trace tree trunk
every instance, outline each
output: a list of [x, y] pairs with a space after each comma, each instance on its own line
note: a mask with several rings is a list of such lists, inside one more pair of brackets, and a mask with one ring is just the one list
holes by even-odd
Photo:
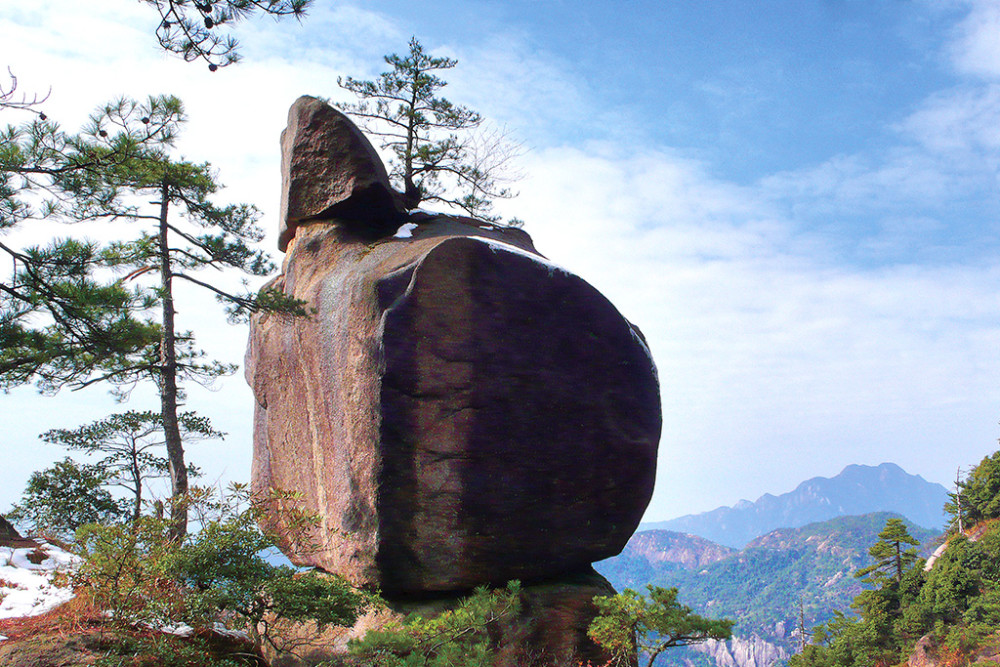
[[169, 187], [165, 182], [161, 188], [159, 228], [159, 248], [161, 283], [162, 329], [160, 349], [160, 374], [159, 383], [162, 423], [169, 467], [172, 495], [170, 514], [171, 526], [171, 537], [179, 539], [186, 535], [188, 516], [185, 497], [188, 491], [188, 481], [183, 448], [177, 417], [178, 390], [177, 385], [177, 364], [171, 267], [170, 263], [167, 220], [169, 205]]
[[133, 440], [132, 446], [130, 471], [133, 479], [135, 494], [132, 517], [133, 527], [137, 523], [141, 515], [142, 491], [142, 478], [138, 460], [138, 453], [136, 450], [136, 444]]
[[960, 472], [961, 468], [959, 467], [956, 472], [956, 478], [955, 485], [956, 491], [955, 495], [958, 514], [959, 533], [964, 535], [964, 527], [961, 488]]
[[414, 172], [413, 159], [416, 146], [416, 135], [415, 120], [417, 97], [416, 99], [417, 81], [411, 81], [412, 91], [410, 103], [404, 159], [404, 200], [403, 204], [406, 209], [412, 209], [417, 207], [422, 199], [422, 195], [414, 180]]

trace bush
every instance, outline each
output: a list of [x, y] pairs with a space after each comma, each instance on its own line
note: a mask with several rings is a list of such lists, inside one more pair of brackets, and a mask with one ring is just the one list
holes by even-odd
[[7, 515], [8, 519], [24, 527], [32, 534], [48, 533], [62, 539], [67, 539], [81, 526], [92, 523], [111, 523], [122, 520], [127, 514], [126, 508], [105, 489], [106, 475], [96, 466], [76, 463], [69, 457], [47, 469], [31, 474], [21, 500]]
[[512, 580], [505, 589], [491, 591], [484, 587], [478, 588], [456, 608], [428, 620], [413, 614], [398, 626], [368, 632], [363, 639], [350, 642], [349, 648], [352, 655], [362, 660], [364, 665], [375, 667], [487, 667], [493, 664], [496, 648], [497, 624], [503, 619], [517, 613], [519, 609], [520, 583]]
[[82, 527], [76, 535], [85, 562], [70, 577], [73, 587], [107, 612], [121, 637], [129, 637], [134, 628], [188, 625], [195, 631], [210, 631], [217, 622], [224, 622], [228, 628], [244, 631], [257, 648], [264, 642], [275, 643], [269, 631], [273, 622], [313, 620], [319, 625], [352, 625], [361, 609], [373, 603], [372, 596], [353, 590], [342, 577], [296, 572], [291, 567], [270, 565], [258, 554], [274, 544], [276, 536], [263, 534], [256, 524], [263, 502], [250, 496], [245, 486], [235, 485], [228, 496], [217, 502], [204, 492], [195, 491], [197, 514], [202, 516], [201, 528], [180, 540], [172, 539], [169, 519], [145, 516], [131, 524], [103, 525], [93, 524]]

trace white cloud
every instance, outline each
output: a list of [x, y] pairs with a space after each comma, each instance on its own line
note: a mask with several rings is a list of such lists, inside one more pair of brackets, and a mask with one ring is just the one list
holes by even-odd
[[[930, 152], [960, 160], [974, 159], [978, 155], [995, 157], [1000, 148], [1000, 83], [994, 84], [970, 85], [939, 93], [927, 100], [901, 124], [901, 130], [911, 136]], [[977, 159], [975, 166], [981, 166]]]
[[[579, 77], [568, 63], [535, 48], [522, 35], [506, 32], [492, 35], [479, 44], [440, 48], [440, 54], [458, 58], [459, 64], [445, 76], [449, 83], [443, 94], [481, 112], [484, 116], [501, 125], [509, 126], [513, 131], [533, 145], [543, 142], [558, 129], [574, 128], [577, 132], [588, 132], [601, 123], [606, 123], [608, 111], [595, 109], [585, 80]], [[439, 53], [432, 45], [424, 44], [428, 51]]]
[[953, 65], [958, 72], [987, 80], [995, 80], [1000, 78], [1000, 5], [994, 0], [972, 0], [967, 3], [970, 9], [968, 15], [955, 27], [954, 36], [948, 49]]
[[[807, 232], [772, 205], [769, 188], [745, 188], [714, 180], [697, 164], [666, 152], [630, 147], [591, 146], [589, 150], [562, 148], [532, 153], [521, 197], [508, 206], [527, 221], [539, 249], [559, 264], [579, 273], [602, 291], [645, 332], [661, 371], [665, 414], [659, 488], [648, 516], [662, 518], [697, 507], [690, 499], [754, 497], [763, 490], [782, 491], [773, 481], [784, 479], [788, 459], [824, 461], [828, 468], [810, 474], [834, 474], [851, 461], [877, 463], [896, 456], [885, 445], [909, 438], [906, 423], [916, 414], [953, 459], [960, 448], [971, 448], [970, 461], [990, 442], [981, 438], [994, 424], [988, 409], [1000, 396], [993, 380], [1000, 366], [995, 354], [1000, 338], [1000, 301], [994, 291], [1000, 272], [991, 266], [893, 266], [869, 269], [841, 265], [823, 248], [825, 239]], [[931, 474], [944, 455], [920, 469], [907, 458], [907, 468]], [[990, 415], [985, 422], [968, 423], [969, 412]]]

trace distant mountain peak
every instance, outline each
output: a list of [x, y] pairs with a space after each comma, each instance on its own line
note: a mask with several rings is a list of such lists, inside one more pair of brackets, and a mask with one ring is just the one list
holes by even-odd
[[943, 506], [947, 500], [947, 489], [939, 484], [928, 482], [918, 475], [911, 475], [895, 463], [884, 462], [876, 466], [851, 463], [834, 477], [816, 477], [803, 481], [794, 490], [777, 496], [766, 492], [754, 502], [742, 500], [731, 507], [724, 506], [708, 512], [640, 526], [640, 530], [662, 529], [693, 534], [729, 547], [741, 548], [753, 539], [778, 528], [795, 528], [845, 515], [858, 515], [884, 511], [898, 513], [918, 525], [937, 529], [944, 524]]

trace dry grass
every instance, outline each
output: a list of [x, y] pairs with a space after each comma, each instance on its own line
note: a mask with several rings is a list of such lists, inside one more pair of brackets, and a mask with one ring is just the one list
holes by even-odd
[[20, 640], [43, 634], [65, 637], [103, 630], [109, 626], [109, 622], [102, 612], [98, 609], [83, 596], [77, 596], [66, 603], [46, 613], [34, 616], [0, 619], [0, 633], [12, 641]]

